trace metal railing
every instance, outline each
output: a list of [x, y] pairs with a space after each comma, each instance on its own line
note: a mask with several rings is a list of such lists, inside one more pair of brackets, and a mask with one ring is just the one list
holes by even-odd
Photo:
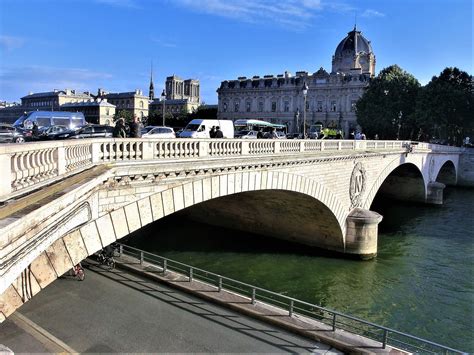
[[254, 304], [258, 301], [274, 306], [286, 311], [290, 317], [297, 314], [327, 325], [333, 332], [337, 329], [344, 330], [354, 334], [362, 336], [381, 343], [381, 348], [385, 349], [386, 345], [416, 353], [451, 354], [449, 353], [464, 354], [464, 352], [424, 339], [389, 328], [339, 312], [290, 297], [220, 275], [132, 247], [118, 242], [120, 256], [125, 255], [135, 257], [140, 264], [148, 263], [161, 269], [163, 274], [170, 271], [183, 275], [190, 281], [197, 280], [217, 288], [218, 292], [226, 290], [249, 299], [249, 303]]

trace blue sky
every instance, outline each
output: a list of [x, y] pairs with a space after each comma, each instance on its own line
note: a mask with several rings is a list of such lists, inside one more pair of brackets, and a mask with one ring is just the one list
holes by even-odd
[[96, 92], [99, 87], [111, 92], [142, 90], [148, 94], [151, 61], [153, 60], [155, 91], [161, 93], [166, 76], [176, 74], [184, 79], [193, 78], [200, 80], [202, 100], [209, 104], [217, 103], [216, 90], [222, 81], [244, 76], [280, 74], [287, 70], [293, 73], [302, 69], [313, 73], [321, 67], [331, 71], [331, 59], [337, 45], [353, 27], [357, 16], [357, 26], [371, 43], [376, 56], [376, 72], [392, 64], [398, 64], [424, 84], [448, 66], [456, 66], [473, 75], [473, 0], [288, 0], [284, 1], [262, 0], [0, 0], [0, 100], [17, 101], [30, 92], [39, 92], [65, 88]]

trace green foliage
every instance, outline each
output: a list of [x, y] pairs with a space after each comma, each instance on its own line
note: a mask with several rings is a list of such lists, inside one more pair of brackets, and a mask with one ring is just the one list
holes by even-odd
[[446, 139], [448, 140], [450, 144], [460, 145], [464, 136], [473, 135], [474, 129], [474, 103], [472, 87], [472, 79], [469, 74], [456, 68], [445, 68], [438, 76], [434, 76], [431, 80], [422, 90], [417, 103], [416, 113], [419, 125], [432, 137]]
[[416, 107], [416, 99], [420, 89], [420, 85], [416, 78], [396, 65], [393, 65], [382, 70], [376, 78], [372, 79], [360, 100], [356, 103], [356, 111], [358, 124], [362, 127], [363, 132], [369, 137], [373, 137], [377, 134], [382, 139], [394, 139], [398, 137], [401, 139], [409, 139], [416, 135], [418, 129], [416, 125], [415, 111]]
[[124, 110], [120, 110], [115, 113], [113, 120], [116, 121], [120, 118], [124, 118], [126, 123], [129, 123], [133, 121], [133, 115], [131, 111]]

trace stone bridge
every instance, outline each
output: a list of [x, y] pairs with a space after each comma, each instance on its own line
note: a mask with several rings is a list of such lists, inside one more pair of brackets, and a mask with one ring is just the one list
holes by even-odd
[[[98, 139], [4, 145], [0, 145], [0, 202], [0, 279], [0, 321], [73, 266], [102, 248], [154, 221], [179, 211], [206, 222], [268, 235], [363, 258], [371, 258], [377, 253], [377, 226], [383, 216], [369, 210], [377, 193], [400, 199], [437, 204], [441, 204], [444, 185], [473, 181], [471, 174], [473, 158], [463, 159], [464, 149], [405, 141], [293, 140], [190, 140]], [[462, 169], [464, 159], [469, 168]]]

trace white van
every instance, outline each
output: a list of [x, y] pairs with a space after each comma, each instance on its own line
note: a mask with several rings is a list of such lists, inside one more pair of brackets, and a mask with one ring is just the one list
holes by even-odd
[[209, 133], [212, 127], [220, 127], [220, 129], [223, 133], [223, 138], [234, 138], [234, 126], [232, 120], [215, 120], [197, 119], [193, 119], [185, 128], [180, 134], [180, 138], [210, 138]]

